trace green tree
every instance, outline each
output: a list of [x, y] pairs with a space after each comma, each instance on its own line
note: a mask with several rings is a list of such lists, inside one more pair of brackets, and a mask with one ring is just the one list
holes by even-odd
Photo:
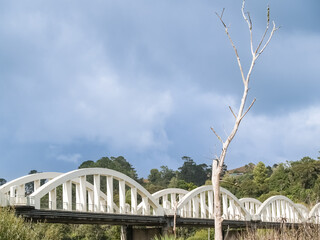
[[293, 182], [299, 183], [301, 187], [305, 189], [309, 189], [313, 187], [320, 173], [320, 161], [315, 160], [309, 157], [305, 157], [300, 160], [301, 161], [291, 162], [291, 170], [289, 174], [289, 176]]
[[186, 182], [191, 182], [198, 186], [204, 185], [206, 180], [208, 179], [207, 168], [209, 167], [205, 164], [196, 164], [192, 158], [185, 156], [181, 158], [184, 160], [183, 166], [179, 168], [178, 177], [178, 179], [184, 180]]
[[78, 168], [80, 169], [83, 168], [91, 168], [96, 167], [95, 164], [95, 162], [91, 160], [87, 160], [89, 161], [86, 161], [82, 163], [81, 164]]
[[285, 193], [285, 189], [286, 191], [290, 185], [289, 176], [289, 171], [291, 171], [287, 168], [285, 166], [282, 162], [281, 164], [277, 165], [269, 179], [269, 187], [271, 191], [275, 191], [281, 193]]
[[259, 162], [255, 167], [253, 170], [253, 182], [256, 184], [259, 195], [262, 194], [267, 191], [268, 185], [267, 187], [268, 170], [263, 162]]
[[0, 178], [0, 186], [6, 183], [7, 182], [4, 178]]
[[150, 173], [148, 177], [149, 182], [152, 184], [156, 184], [160, 182], [161, 180], [161, 174], [158, 169], [152, 169], [151, 168]]
[[184, 189], [190, 191], [196, 188], [198, 187], [193, 183], [191, 182], [189, 183], [183, 180], [179, 179], [178, 179], [175, 177], [173, 177], [170, 181], [169, 186], [168, 184], [168, 188], [179, 188]]
[[118, 171], [128, 176], [137, 181], [138, 181], [138, 176], [136, 171], [130, 163], [122, 156], [117, 156], [119, 157], [103, 157], [95, 162], [91, 160], [86, 161], [82, 163], [79, 167], [80, 168], [95, 168], [93, 167], [102, 168], [106, 168]]

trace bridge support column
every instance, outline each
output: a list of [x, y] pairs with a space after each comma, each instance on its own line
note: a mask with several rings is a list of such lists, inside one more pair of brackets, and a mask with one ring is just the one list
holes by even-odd
[[119, 180], [119, 203], [120, 213], [124, 213], [126, 212], [125, 205], [125, 181], [121, 180]]
[[206, 206], [206, 201], [205, 192], [201, 192], [203, 193], [200, 193], [200, 204], [201, 218], [206, 218], [206, 209], [207, 211]]
[[93, 191], [88, 191], [88, 208], [87, 210], [91, 212], [95, 211], [94, 210], [94, 195]]
[[49, 209], [54, 210], [56, 210], [56, 188], [55, 188], [49, 192]]
[[15, 203], [16, 199], [15, 200], [16, 196], [16, 192], [17, 186], [11, 186], [10, 189], [10, 203], [8, 204], [13, 205]]
[[209, 208], [208, 210], [209, 218], [214, 218], [214, 212], [213, 205], [214, 207], [213, 195], [213, 191], [209, 191], [208, 194], [208, 208]]
[[33, 190], [35, 191], [40, 188], [41, 184], [40, 180], [35, 180], [34, 183], [34, 189]]
[[192, 201], [193, 212], [192, 213], [192, 217], [197, 218], [199, 217], [199, 202], [197, 198], [193, 198]]
[[137, 188], [133, 187], [131, 189], [131, 212], [132, 214], [136, 214], [137, 212]]
[[148, 198], [146, 197], [142, 197], [142, 215], [149, 215], [150, 213], [150, 207], [148, 202]]
[[161, 228], [161, 235], [164, 236], [171, 236], [175, 233], [173, 231], [173, 227], [174, 223], [173, 222], [171, 217], [171, 219], [167, 218], [166, 219], [167, 222], [166, 225]]
[[127, 225], [129, 226], [121, 226], [121, 240], [132, 240], [133, 238], [133, 229], [131, 225]]
[[66, 181], [68, 182], [63, 183], [63, 210], [66, 210], [71, 211], [72, 209], [72, 185], [71, 181]]
[[87, 200], [86, 183], [86, 176], [82, 176], [81, 175], [80, 180], [79, 188], [77, 188], [75, 189], [79, 191], [79, 193], [75, 195], [78, 195], [79, 197], [79, 207], [78, 209], [82, 211], [87, 211]]
[[226, 240], [235, 240], [239, 239], [239, 235], [241, 232], [241, 230], [234, 230], [224, 229], [223, 232], [223, 239]]
[[107, 176], [107, 211], [108, 213], [112, 213], [114, 212], [113, 209], [113, 177], [111, 176]]
[[93, 199], [94, 197], [94, 210], [95, 212], [99, 212], [101, 211], [100, 202], [100, 175], [96, 174], [95, 176], [94, 174], [94, 189], [93, 191], [94, 195]]
[[17, 203], [21, 203], [23, 204], [25, 200], [25, 186], [23, 183], [21, 186], [20, 184], [17, 188], [17, 196], [16, 196], [18, 201], [17, 202]]

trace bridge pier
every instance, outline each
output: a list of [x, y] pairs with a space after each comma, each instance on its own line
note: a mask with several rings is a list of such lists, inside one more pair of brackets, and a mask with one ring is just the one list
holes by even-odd
[[166, 218], [166, 223], [165, 225], [161, 227], [161, 234], [162, 236], [169, 235], [167, 236], [172, 235], [174, 234], [173, 228], [173, 224], [172, 217], [171, 218], [169, 217]]
[[237, 240], [242, 230], [233, 229], [229, 230], [231, 229], [224, 229], [223, 232], [223, 239], [226, 240]]
[[133, 230], [132, 225], [122, 225], [121, 228], [121, 240], [133, 240]]

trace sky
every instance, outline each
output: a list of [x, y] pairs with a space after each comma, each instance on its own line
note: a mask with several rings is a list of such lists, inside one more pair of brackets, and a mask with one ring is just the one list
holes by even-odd
[[[238, 109], [243, 91], [242, 81], [234, 53], [222, 26], [215, 13], [225, 8], [224, 20], [237, 47], [245, 72], [251, 60], [248, 27], [241, 16], [241, 0], [134, 0], [50, 1], [30, 0], [0, 1], [0, 177], [9, 180], [25, 175], [31, 170], [58, 172], [66, 172], [76, 169], [83, 161], [100, 159], [105, 156], [124, 156], [133, 166], [141, 177], [147, 177], [151, 169], [165, 165], [175, 170], [183, 164], [181, 156], [189, 156], [199, 163], [211, 164], [213, 158], [220, 153], [221, 145], [209, 128], [214, 127], [224, 140], [233, 127], [233, 117], [228, 108]], [[268, 165], [288, 161], [298, 160], [305, 156], [318, 158], [320, 149], [320, 13], [320, 2], [316, 0], [268, 0], [247, 0], [246, 10], [250, 12], [253, 23], [253, 39], [256, 47], [266, 25], [266, 8], [270, 5], [272, 19], [281, 27], [255, 65], [251, 79], [247, 107], [254, 97], [256, 102], [241, 124], [238, 132], [228, 151], [226, 162], [229, 169], [261, 161]]]

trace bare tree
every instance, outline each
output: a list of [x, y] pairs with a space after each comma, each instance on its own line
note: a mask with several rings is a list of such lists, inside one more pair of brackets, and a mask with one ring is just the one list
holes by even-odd
[[211, 129], [221, 143], [222, 145], [222, 150], [220, 156], [213, 160], [212, 165], [212, 180], [214, 196], [214, 206], [215, 228], [215, 240], [223, 240], [222, 230], [222, 226], [223, 218], [221, 212], [220, 185], [220, 177], [222, 169], [228, 148], [231, 142], [235, 136], [238, 130], [240, 124], [243, 118], [244, 118], [255, 102], [254, 98], [249, 107], [245, 111], [245, 108], [249, 87], [250, 78], [255, 64], [260, 55], [261, 55], [269, 43], [273, 36], [277, 28], [274, 22], [272, 22], [272, 28], [269, 32], [270, 24], [270, 9], [268, 5], [267, 12], [267, 23], [266, 28], [257, 47], [254, 49], [253, 43], [252, 30], [252, 21], [249, 12], [245, 12], [245, 0], [243, 0], [241, 11], [242, 11], [242, 15], [248, 26], [250, 35], [250, 43], [252, 59], [251, 60], [251, 64], [245, 76], [244, 72], [237, 49], [229, 33], [229, 28], [224, 22], [223, 18], [224, 8], [221, 14], [216, 14], [220, 20], [223, 26], [229, 40], [234, 50], [240, 71], [243, 84], [244, 87], [239, 109], [237, 113], [233, 111], [229, 105], [229, 108], [235, 120], [233, 128], [226, 140], [223, 140], [213, 128]]

